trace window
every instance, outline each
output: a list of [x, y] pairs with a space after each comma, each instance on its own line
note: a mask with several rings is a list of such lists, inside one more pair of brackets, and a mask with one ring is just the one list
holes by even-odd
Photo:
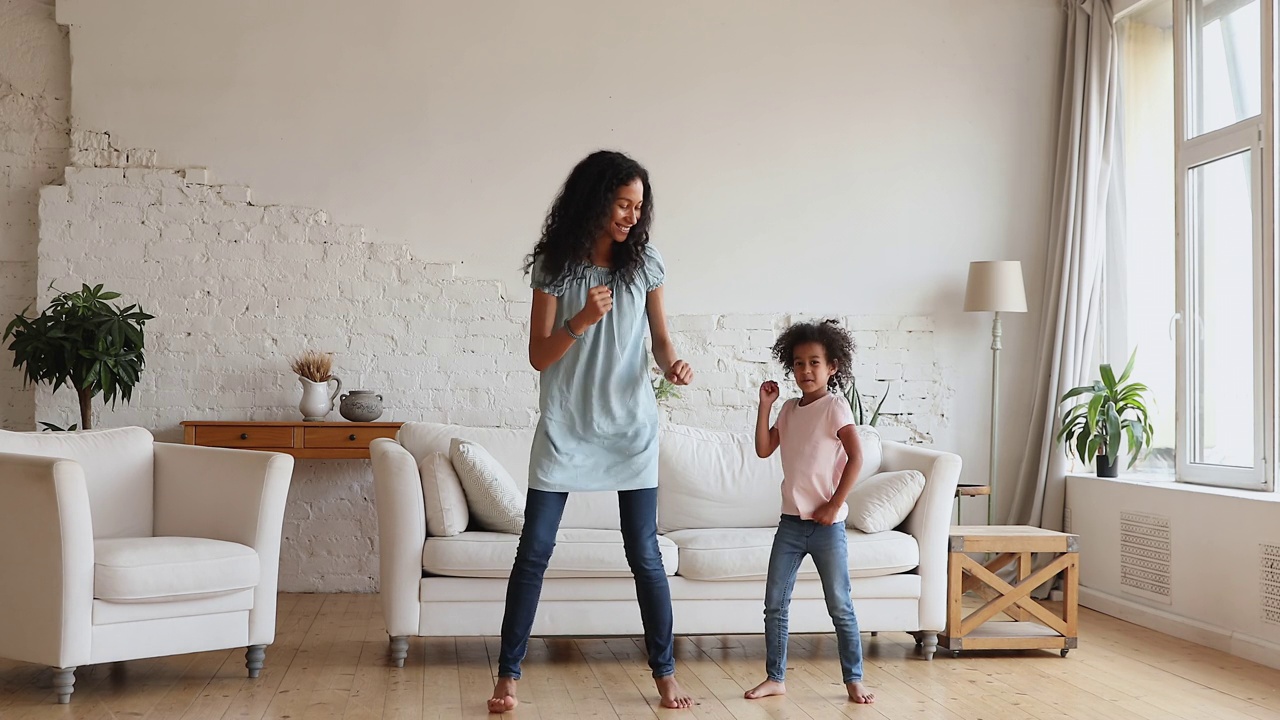
[[1118, 131], [1107, 231], [1106, 318], [1101, 353], [1106, 361], [1122, 365], [1131, 349], [1138, 348], [1137, 378], [1147, 383], [1156, 439], [1139, 469], [1174, 474], [1176, 480], [1250, 489], [1271, 489], [1276, 445], [1274, 416], [1276, 404], [1274, 257], [1274, 159], [1265, 139], [1273, 136], [1273, 0], [1150, 0], [1116, 22], [1119, 53]]

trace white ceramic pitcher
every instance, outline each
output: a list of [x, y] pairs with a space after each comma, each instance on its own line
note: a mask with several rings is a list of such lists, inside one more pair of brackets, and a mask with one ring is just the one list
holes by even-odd
[[[303, 389], [302, 397], [299, 407], [305, 422], [320, 422], [332, 411], [334, 400], [341, 391], [342, 384], [338, 377], [332, 375], [327, 382], [320, 383], [298, 376]], [[329, 394], [329, 382], [336, 383], [336, 388]]]

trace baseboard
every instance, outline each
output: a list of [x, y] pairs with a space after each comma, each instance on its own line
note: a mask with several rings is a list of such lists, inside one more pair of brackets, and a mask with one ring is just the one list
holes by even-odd
[[1191, 619], [1089, 588], [1081, 587], [1079, 601], [1081, 606], [1181, 639], [1209, 647], [1254, 662], [1280, 670], [1280, 645], [1263, 639], [1241, 634], [1237, 632]]

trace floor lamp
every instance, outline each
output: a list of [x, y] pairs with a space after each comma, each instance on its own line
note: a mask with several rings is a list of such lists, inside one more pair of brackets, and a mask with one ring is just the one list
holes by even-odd
[[977, 261], [970, 262], [964, 307], [965, 312], [994, 312], [991, 349], [992, 353], [991, 416], [989, 474], [988, 524], [994, 524], [994, 510], [996, 506], [999, 393], [999, 356], [1002, 345], [1001, 312], [1027, 312], [1025, 293], [1020, 261]]

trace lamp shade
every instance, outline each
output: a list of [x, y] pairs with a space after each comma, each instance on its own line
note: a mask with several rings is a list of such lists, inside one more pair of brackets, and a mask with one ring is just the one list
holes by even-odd
[[964, 310], [968, 312], [1027, 312], [1027, 307], [1020, 261], [976, 261], [970, 263], [965, 297]]

